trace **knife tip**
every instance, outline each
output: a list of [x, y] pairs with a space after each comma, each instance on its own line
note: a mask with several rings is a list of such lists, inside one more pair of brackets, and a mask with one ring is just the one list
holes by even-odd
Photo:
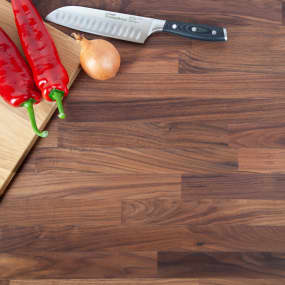
[[225, 41], [228, 41], [227, 30], [226, 28], [223, 28], [224, 36]]

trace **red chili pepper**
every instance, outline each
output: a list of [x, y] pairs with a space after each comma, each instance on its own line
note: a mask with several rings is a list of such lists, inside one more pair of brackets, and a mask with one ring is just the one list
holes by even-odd
[[62, 104], [63, 97], [68, 95], [68, 89], [67, 87], [69, 80], [68, 74], [61, 62], [55, 45], [41, 17], [36, 9], [33, 5], [30, 0], [11, 0], [12, 5], [19, 36], [21, 41], [24, 52], [32, 69], [35, 82], [37, 86], [41, 91], [44, 98], [49, 101], [56, 101], [59, 109], [59, 117], [63, 119], [65, 116]]
[[26, 108], [29, 114], [32, 127], [36, 134], [42, 137], [46, 137], [48, 135], [48, 131], [40, 132], [37, 127], [33, 108], [33, 104], [38, 104], [41, 100], [41, 95], [37, 89], [34, 83], [32, 73], [21, 55], [19, 51], [13, 42], [0, 26], [0, 94], [7, 103], [15, 107], [19, 107], [21, 106]]

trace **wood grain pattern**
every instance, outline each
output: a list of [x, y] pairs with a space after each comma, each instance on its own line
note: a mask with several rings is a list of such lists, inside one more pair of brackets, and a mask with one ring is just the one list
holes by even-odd
[[212, 147], [208, 147], [203, 153], [199, 148], [183, 149], [174, 148], [166, 149], [138, 148], [134, 149], [122, 147], [120, 148], [97, 148], [93, 150], [83, 149], [74, 149], [54, 148], [40, 149], [36, 154], [36, 168], [40, 173], [59, 170], [65, 170], [66, 172], [75, 171], [94, 173], [99, 173], [120, 174], [124, 173], [135, 174], [135, 173], [181, 174], [189, 172], [200, 174], [200, 173], [229, 172], [237, 169], [237, 154], [235, 150], [230, 149], [224, 146]]
[[123, 201], [122, 208], [122, 222], [126, 224], [151, 224], [174, 225], [178, 224], [193, 225], [238, 224], [255, 225], [274, 225], [278, 226], [285, 225], [284, 219], [285, 211], [285, 202], [276, 200], [233, 200], [226, 199], [222, 200], [197, 200], [190, 202], [181, 202], [180, 200], [162, 199], [146, 199], [144, 200], [129, 200]]
[[257, 148], [251, 149], [253, 148], [241, 148], [238, 152], [239, 170], [244, 171], [260, 173], [285, 173], [285, 153], [284, 149], [275, 149]]
[[[207, 53], [205, 49], [201, 48], [203, 44], [199, 43], [192, 46], [192, 49], [185, 53], [183, 55], [180, 59], [180, 64], [179, 69], [180, 73], [197, 74], [218, 73], [220, 76], [226, 73], [239, 72], [253, 74], [270, 74], [274, 73], [279, 74], [284, 72], [284, 60], [280, 57], [281, 52], [277, 50], [272, 50], [273, 43], [279, 35], [274, 32], [277, 26], [249, 26], [240, 26], [235, 28], [234, 32], [231, 36], [230, 49], [228, 45], [226, 45], [221, 47], [217, 46], [211, 50], [211, 53]], [[242, 40], [245, 38], [249, 39], [246, 41]], [[240, 52], [242, 49], [244, 52]], [[256, 56], [251, 56], [253, 54]]]
[[284, 200], [285, 196], [284, 190], [285, 176], [282, 174], [271, 174], [265, 175], [256, 173], [234, 172], [229, 174], [215, 175], [201, 175], [197, 176], [191, 175], [186, 175], [182, 177], [182, 199], [185, 201], [193, 201], [193, 199], [253, 199]]
[[158, 255], [158, 274], [163, 277], [172, 278], [170, 277], [178, 275], [181, 277], [188, 277], [193, 278], [201, 276], [204, 278], [218, 278], [222, 276], [237, 278], [247, 277], [248, 278], [284, 278], [284, 271], [283, 271], [285, 259], [284, 258], [284, 254], [280, 253], [276, 254], [260, 253], [206, 253], [184, 252], [160, 252]]
[[[61, 279], [67, 276], [72, 279], [77, 279], [84, 275], [87, 278], [110, 278], [117, 276], [120, 278], [135, 276], [140, 277], [138, 276], [154, 277], [157, 271], [156, 266], [157, 253], [153, 252], [138, 252], [120, 253], [102, 252], [98, 251], [94, 252], [85, 253], [82, 259], [82, 252], [77, 252], [67, 253], [69, 252], [44, 253], [38, 252], [36, 255], [32, 253], [27, 252], [23, 254], [2, 254], [0, 257], [0, 261], [3, 265], [0, 269], [0, 273], [4, 278], [11, 279], [14, 275], [18, 278], [23, 278], [23, 277], [31, 279], [44, 278], [50, 278]], [[13, 262], [14, 266], [11, 268], [5, 265], [5, 264]]]
[[240, 122], [229, 124], [230, 137], [229, 141], [229, 145], [234, 148], [284, 148], [284, 117], [280, 116], [279, 118], [273, 116], [270, 120], [262, 119], [264, 120], [254, 121]]
[[[67, 118], [63, 123], [55, 118], [49, 123], [50, 137], [37, 143], [17, 175], [0, 205], [0, 279], [7, 280], [13, 285], [143, 284], [240, 285], [280, 285], [285, 283], [284, 247], [285, 243], [285, 157], [284, 152], [285, 68], [285, 0], [242, 0], [238, 1], [214, 0], [143, 1], [127, 0], [112, 1], [90, 0], [33, 0], [43, 17], [56, 8], [68, 5], [78, 5], [157, 18], [209, 24], [228, 27], [228, 43], [213, 43], [196, 41], [161, 33], [154, 34], [142, 46], [109, 38], [118, 49], [123, 60], [118, 77], [107, 81], [94, 81], [81, 72], [71, 90], [72, 94], [65, 103]], [[69, 35], [72, 30], [53, 24], [55, 28]], [[7, 158], [5, 152], [0, 161], [0, 166]], [[103, 38], [87, 34], [88, 39]]]
[[[212, 145], [223, 146], [228, 144], [228, 133], [226, 124], [223, 122], [192, 122], [190, 116], [177, 120], [177, 118], [171, 119], [163, 119], [129, 122], [130, 121], [118, 122], [104, 122], [64, 123], [59, 126], [59, 130], [64, 136], [60, 138], [59, 146], [65, 148], [70, 148], [77, 144], [83, 148], [93, 149], [97, 147], [117, 147], [140, 148], [157, 148], [157, 149], [174, 147], [179, 148], [187, 148], [203, 146], [207, 146], [211, 147]], [[90, 139], [86, 140], [87, 135]], [[81, 135], [78, 136], [79, 131]]]
[[226, 285], [241, 285], [245, 284], [260, 285], [280, 285], [284, 284], [284, 279], [280, 278], [276, 279], [232, 279], [228, 278], [218, 279], [191, 279], [187, 278], [175, 279], [157, 279], [147, 279], [114, 279], [110, 280], [106, 279], [88, 280], [28, 280], [13, 280], [9, 283], [12, 285], [75, 285], [108, 285], [112, 284], [117, 285], [149, 285], [153, 284], [166, 285]]
[[284, 284], [284, 279], [280, 278], [276, 279], [237, 279], [224, 278], [222, 279], [207, 279], [199, 280], [199, 285], [240, 285], [244, 284], [261, 285], [270, 285], [274, 284], [275, 285], [279, 285]]
[[[36, 169], [30, 170], [32, 162], [31, 159], [26, 163], [30, 165], [29, 169], [21, 169], [28, 175], [23, 175], [14, 181], [13, 188], [7, 194], [8, 199], [18, 200], [27, 199], [59, 199], [74, 199], [79, 200], [84, 198], [96, 201], [97, 200], [112, 199], [115, 201], [119, 201], [123, 199], [139, 199], [161, 197], [160, 196], [179, 199], [181, 196], [181, 179], [180, 175], [168, 174], [158, 174], [154, 175], [150, 174], [101, 174], [82, 172], [52, 171], [48, 172], [38, 173]], [[31, 181], [30, 175], [35, 175], [38, 179]]]
[[[200, 113], [203, 109], [194, 108], [196, 104], [201, 105], [205, 108], [205, 105], [217, 103], [234, 102], [234, 99], [239, 99], [241, 103], [233, 106], [244, 110], [241, 105], [246, 101], [260, 103], [260, 107], [266, 109], [263, 100], [267, 100], [269, 106], [280, 99], [280, 104], [284, 104], [283, 93], [285, 86], [282, 74], [275, 75], [269, 74], [252, 74], [240, 72], [225, 73], [222, 77], [218, 74], [208, 73], [206, 77], [199, 74], [139, 74], [118, 74], [117, 77], [106, 82], [97, 82], [95, 89], [88, 87], [84, 90], [75, 87], [77, 96], [66, 102], [69, 111], [71, 107], [79, 113], [82, 107], [87, 110], [94, 106], [98, 106], [97, 102], [113, 102], [113, 107], [115, 102], [122, 101], [126, 104], [133, 105], [135, 100], [144, 101], [127, 110], [132, 114], [150, 100], [154, 101], [153, 104], [165, 106], [165, 101], [171, 102], [176, 99], [175, 106], [184, 99], [189, 106], [190, 112], [193, 109]], [[84, 117], [78, 115], [77, 113], [69, 112], [69, 118], [74, 121], [74, 117], [84, 122]], [[146, 115], [150, 116], [150, 112], [152, 111], [151, 117], [158, 117], [159, 113], [154, 111], [152, 106], [152, 109], [145, 108]], [[83, 75], [79, 77], [80, 86], [91, 80]], [[177, 116], [181, 110], [173, 108], [168, 109], [170, 113], [168, 117], [173, 117], [172, 113], [175, 112]], [[90, 116], [95, 117], [95, 114], [86, 113], [86, 121], [91, 121]], [[222, 113], [217, 110], [220, 115], [225, 114], [235, 116], [224, 109]], [[190, 101], [197, 101], [191, 109]], [[211, 108], [211, 113], [216, 112], [215, 108]], [[104, 116], [110, 116], [110, 113], [106, 112]], [[81, 108], [76, 104], [73, 102], [80, 103]], [[101, 109], [100, 115], [102, 116], [103, 110]], [[120, 115], [126, 117], [126, 113]], [[179, 108], [184, 106], [180, 103]], [[206, 99], [202, 104], [202, 99]], [[161, 99], [161, 103], [156, 101]], [[161, 110], [165, 111], [165, 107]], [[70, 117], [73, 113], [73, 117]]]
[[1, 244], [0, 253], [24, 253], [28, 251], [36, 256], [40, 250], [43, 254], [50, 252], [64, 252], [81, 251], [83, 256], [85, 252], [105, 250], [113, 252], [116, 251], [120, 252], [143, 251], [179, 251], [220, 252], [274, 252], [276, 253], [284, 251], [285, 235], [285, 226], [250, 226], [240, 225], [211, 225], [207, 226], [167, 225], [136, 225], [104, 226], [95, 227], [93, 226], [62, 226], [56, 225], [48, 227], [44, 226], [22, 227], [10, 225], [11, 226], [1, 226], [0, 238]]
[[[7, 218], [0, 222], [0, 226], [14, 225], [23, 226], [39, 226], [43, 224], [47, 226], [53, 226], [57, 224], [60, 224], [64, 226], [75, 225], [98, 226], [121, 225], [121, 205], [120, 201], [114, 200], [104, 200], [104, 204], [101, 200], [79, 199], [39, 199], [31, 198], [33, 199], [21, 199], [20, 204], [18, 200], [12, 200], [4, 201], [4, 209], [0, 214]], [[108, 213], [108, 222], [106, 222], [105, 216], [106, 210]], [[78, 217], [77, 211], [81, 211]]]
[[[94, 252], [100, 250], [125, 252], [138, 251], [152, 251], [156, 252], [159, 250], [172, 248], [174, 243], [181, 248], [187, 248], [195, 246], [195, 237], [191, 237], [191, 233], [187, 227], [181, 226], [176, 226], [172, 227], [166, 226], [150, 226], [142, 227], [130, 226], [90, 227], [71, 226], [59, 227], [60, 226], [50, 227], [41, 226], [33, 227], [21, 227], [9, 226], [1, 227], [1, 248], [0, 253], [11, 252], [26, 252], [29, 244], [29, 253], [36, 255], [40, 249], [43, 255], [47, 252], [62, 252], [66, 251], [71, 252], [75, 249], [79, 250], [83, 253], [88, 252]], [[57, 239], [58, 234], [60, 234], [61, 239]], [[20, 241], [17, 238], [22, 237]], [[55, 238], [57, 241], [55, 244]]]
[[[34, 133], [30, 125], [29, 119], [27, 115], [27, 111], [23, 108], [14, 108], [6, 104], [1, 97], [0, 106], [0, 154], [1, 158], [0, 163], [0, 196], [2, 195], [8, 184], [16, 173], [17, 169], [31, 149], [38, 137]], [[76, 43], [69, 37], [58, 31], [52, 27], [47, 26], [50, 33], [58, 49], [59, 55], [69, 75], [70, 79], [69, 88], [79, 72], [79, 49]], [[1, 10], [0, 25], [7, 33], [19, 48], [21, 47], [19, 40], [12, 10], [10, 4], [5, 0], [1, 0], [0, 3]], [[42, 103], [34, 107], [38, 126], [41, 130], [46, 126], [49, 120], [56, 109], [57, 108], [55, 103], [51, 104], [46, 102], [40, 102]]]
[[145, 278], [137, 279], [133, 279], [114, 279], [110, 280], [106, 279], [90, 280], [31, 280], [27, 281], [23, 280], [16, 280], [11, 281], [10, 285], [29, 285], [27, 284], [36, 285], [92, 285], [108, 285], [112, 284], [117, 285], [132, 285], [136, 284], [141, 285], [150, 285], [154, 284], [163, 285], [167, 284], [170, 285], [199, 285], [200, 283], [195, 279], [166, 279], [162, 280], [157, 278], [155, 279], [150, 279]]

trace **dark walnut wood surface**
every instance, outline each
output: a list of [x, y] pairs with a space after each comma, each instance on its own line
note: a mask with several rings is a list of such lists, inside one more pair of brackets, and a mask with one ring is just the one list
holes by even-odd
[[[162, 33], [154, 35], [143, 45], [111, 40], [121, 52], [122, 64], [120, 74], [113, 80], [102, 82], [91, 80], [82, 71], [75, 83], [65, 104], [68, 119], [61, 121], [55, 116], [49, 126], [50, 137], [39, 141], [10, 186], [0, 205], [0, 275], [0, 285], [62, 285], [129, 284], [256, 285], [285, 284], [285, 26], [285, 5], [279, 0], [216, 0], [140, 1], [136, 0], [92, 1], [75, 0], [49, 1], [33, 1], [43, 17], [56, 8], [66, 5], [79, 5], [153, 17], [226, 26], [229, 34], [229, 43], [214, 43], [194, 41]], [[57, 26], [61, 30], [70, 34], [71, 30]], [[97, 36], [87, 35], [91, 39]]]

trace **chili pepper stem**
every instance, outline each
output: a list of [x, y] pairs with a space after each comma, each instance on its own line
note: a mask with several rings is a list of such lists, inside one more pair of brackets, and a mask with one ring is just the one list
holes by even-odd
[[23, 106], [21, 107], [25, 107], [27, 109], [29, 116], [31, 124], [32, 127], [35, 133], [39, 136], [44, 138], [48, 136], [48, 131], [45, 131], [41, 132], [38, 128], [36, 123], [35, 116], [34, 112], [33, 105], [36, 101], [33, 99], [29, 99], [21, 105]]
[[65, 119], [66, 116], [64, 112], [62, 101], [63, 101], [64, 93], [65, 92], [55, 89], [53, 89], [50, 94], [49, 96], [52, 100], [56, 101], [59, 113], [58, 117], [61, 119]]

